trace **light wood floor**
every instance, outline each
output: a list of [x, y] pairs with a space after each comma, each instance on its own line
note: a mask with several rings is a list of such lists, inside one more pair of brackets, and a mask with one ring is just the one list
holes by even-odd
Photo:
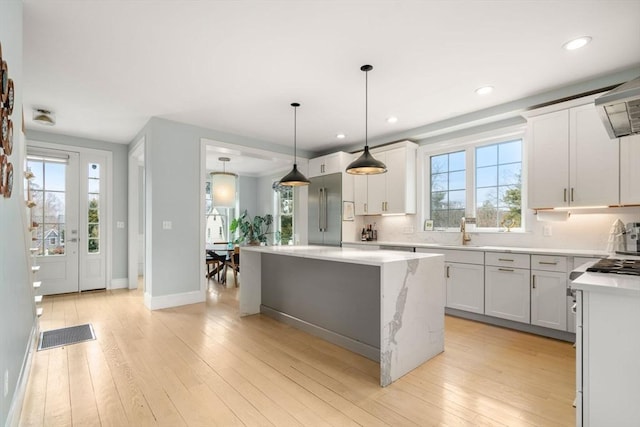
[[211, 280], [207, 303], [151, 312], [144, 308], [141, 291], [122, 290], [93, 292], [45, 298], [41, 329], [45, 330], [91, 322], [98, 340], [35, 353], [20, 426], [135, 426], [158, 425], [171, 426], [294, 425], [317, 426], [357, 425], [368, 426], [441, 425], [574, 426], [575, 352], [571, 344], [450, 317], [446, 319], [445, 352], [384, 389], [379, 387], [378, 364], [263, 316], [237, 317], [237, 289], [225, 289]]

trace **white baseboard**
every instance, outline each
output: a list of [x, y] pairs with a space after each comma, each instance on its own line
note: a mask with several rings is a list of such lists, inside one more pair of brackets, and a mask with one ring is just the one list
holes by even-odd
[[204, 291], [199, 290], [190, 292], [175, 294], [153, 297], [145, 292], [144, 299], [145, 306], [151, 310], [163, 309], [173, 307], [204, 302], [207, 299]]
[[20, 375], [18, 379], [17, 386], [11, 402], [5, 425], [8, 427], [18, 427], [22, 410], [28, 381], [30, 374], [32, 363], [32, 357], [37, 348], [39, 333], [39, 323], [37, 319], [35, 319], [29, 340]]
[[129, 282], [128, 278], [120, 278], [116, 279], [112, 279], [111, 282], [109, 289], [125, 289], [129, 288]]

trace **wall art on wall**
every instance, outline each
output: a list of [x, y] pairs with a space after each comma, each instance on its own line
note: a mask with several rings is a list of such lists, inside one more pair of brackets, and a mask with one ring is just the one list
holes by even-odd
[[4, 191], [5, 181], [4, 183], [5, 172], [7, 164], [7, 158], [4, 154], [0, 154], [0, 195], [4, 195]]
[[7, 61], [2, 59], [2, 47], [0, 43], [0, 147], [2, 151], [0, 161], [0, 194], [7, 198], [11, 197], [13, 185], [13, 165], [8, 159], [13, 150], [13, 123], [10, 117], [13, 113], [15, 98], [15, 89], [13, 80], [9, 77]]
[[6, 198], [10, 198], [12, 193], [13, 183], [13, 167], [12, 163], [8, 163], [5, 170], [4, 181], [4, 197]]
[[343, 201], [343, 221], [354, 221], [354, 202], [352, 201]]

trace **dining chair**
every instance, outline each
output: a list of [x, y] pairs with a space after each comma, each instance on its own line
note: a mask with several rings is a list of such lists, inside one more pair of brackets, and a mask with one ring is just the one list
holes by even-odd
[[[214, 277], [217, 273], [217, 279], [219, 283], [220, 281], [221, 272], [225, 266], [226, 255], [221, 255], [212, 250], [207, 250], [206, 253], [207, 278], [210, 279]], [[213, 270], [210, 269], [213, 265]]]
[[237, 275], [240, 271], [240, 256], [239, 247], [236, 246], [233, 251], [225, 262], [225, 270], [224, 275], [226, 278], [227, 269], [229, 267], [233, 270], [234, 278], [234, 283], [237, 288], [238, 286]]

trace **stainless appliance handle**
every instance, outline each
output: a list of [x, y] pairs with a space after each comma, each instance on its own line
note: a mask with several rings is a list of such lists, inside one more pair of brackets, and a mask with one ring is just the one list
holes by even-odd
[[323, 204], [323, 231], [327, 231], [328, 227], [328, 192], [327, 188], [323, 188], [323, 199], [324, 197]]
[[324, 203], [323, 196], [323, 188], [319, 188], [318, 191], [318, 228], [320, 232], [324, 231], [322, 227], [323, 223], [322, 215], [323, 213], [323, 201]]

